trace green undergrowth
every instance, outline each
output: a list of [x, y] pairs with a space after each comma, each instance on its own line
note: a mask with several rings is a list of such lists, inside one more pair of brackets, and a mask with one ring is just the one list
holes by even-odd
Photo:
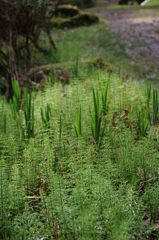
[[95, 15], [88, 13], [84, 13], [82, 14], [78, 14], [78, 15], [71, 18], [57, 18], [52, 20], [52, 27], [55, 28], [63, 28], [61, 29], [68, 28], [73, 28], [83, 26], [89, 26], [95, 23], [98, 23], [99, 21], [98, 17]]
[[48, 40], [45, 34], [43, 32], [41, 36], [40, 46], [47, 49], [49, 52], [49, 56], [44, 56], [42, 53], [36, 52], [34, 56], [34, 49], [33, 52], [33, 56], [41, 60], [39, 65], [54, 63], [58, 64], [75, 61], [76, 57], [78, 56], [80, 62], [92, 59], [100, 56], [102, 58], [108, 63], [111, 64], [113, 69], [118, 71], [119, 66], [124, 70], [126, 74], [137, 70], [132, 67], [130, 63], [131, 61], [129, 57], [124, 53], [125, 46], [118, 41], [118, 47], [114, 49], [114, 41], [117, 42], [118, 36], [111, 34], [109, 28], [109, 24], [104, 22], [100, 22], [96, 24], [89, 27], [84, 26], [82, 27], [71, 29], [53, 29], [52, 34], [54, 40], [57, 47], [57, 52], [53, 51], [49, 48]]
[[[46, 57], [41, 53], [33, 49], [32, 54], [31, 68], [34, 68], [36, 65], [39, 68], [44, 65], [57, 64], [65, 65], [66, 62], [68, 65], [75, 61], [76, 57], [78, 56], [79, 61], [83, 62], [97, 57], [100, 57], [110, 64], [112, 69], [117, 72], [120, 66], [122, 70], [122, 75], [129, 75], [137, 76], [141, 79], [145, 79], [145, 75], [151, 74], [155, 71], [154, 66], [151, 66], [146, 70], [143, 65], [138, 63], [134, 64], [132, 57], [126, 54], [126, 46], [120, 39], [120, 33], [111, 33], [110, 28], [110, 23], [103, 19], [97, 24], [95, 24], [89, 27], [84, 26], [82, 27], [70, 29], [66, 28], [62, 29], [56, 29], [56, 28], [52, 30], [52, 36], [57, 47], [57, 51], [52, 50], [48, 42], [48, 39], [45, 33], [42, 33], [39, 43], [41, 47], [46, 49], [49, 53]], [[34, 62], [38, 61], [38, 64], [34, 64]], [[92, 12], [94, 10], [89, 10]]]
[[[0, 239], [7, 239], [118, 239], [142, 239], [148, 236], [158, 238], [158, 231], [155, 227], [159, 214], [159, 206], [158, 193], [159, 189], [158, 136], [158, 126], [154, 126], [152, 136], [149, 137], [150, 128], [149, 124], [145, 136], [140, 135], [137, 123], [136, 106], [140, 112], [149, 101], [150, 113], [152, 113], [153, 99], [149, 90], [145, 95], [145, 87], [132, 78], [125, 80], [119, 75], [111, 74], [98, 70], [88, 74], [85, 80], [72, 79], [69, 85], [64, 86], [58, 82], [53, 85], [46, 84], [45, 91], [30, 94], [25, 90], [25, 94], [17, 113], [13, 115], [11, 105], [16, 103], [16, 99], [9, 106], [4, 98], [0, 97], [0, 210]], [[146, 89], [150, 89], [149, 84]]]

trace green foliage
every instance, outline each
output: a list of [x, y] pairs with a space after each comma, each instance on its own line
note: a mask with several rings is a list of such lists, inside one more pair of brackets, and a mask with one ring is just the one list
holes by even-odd
[[52, 20], [52, 27], [61, 29], [59, 28], [65, 29], [66, 27], [69, 28], [75, 28], [83, 26], [89, 26], [93, 24], [99, 23], [99, 17], [97, 15], [90, 13], [79, 13], [79, 14], [70, 18], [56, 18]]
[[7, 116], [6, 118], [6, 111], [4, 114], [4, 132], [6, 135], [6, 122], [7, 118], [6, 120]]
[[24, 93], [25, 103], [24, 115], [25, 113], [25, 121], [27, 132], [27, 136], [29, 140], [32, 136], [33, 139], [34, 135], [34, 105], [32, 105], [31, 94], [32, 96], [31, 91], [29, 94], [28, 91], [25, 87], [24, 89]]
[[16, 118], [16, 115], [19, 111], [21, 107], [21, 90], [15, 78], [14, 80], [13, 78], [12, 82], [13, 94], [13, 98], [14, 99], [10, 100], [10, 106], [13, 117]]
[[138, 111], [136, 106], [137, 121], [138, 131], [139, 129], [140, 136], [146, 136], [147, 132], [148, 125], [147, 118], [149, 121], [150, 126], [149, 137], [151, 138], [157, 118], [158, 112], [158, 97], [157, 90], [156, 92], [153, 88], [153, 102], [152, 113], [152, 117], [151, 119], [149, 107], [150, 103], [151, 95], [151, 83], [149, 86], [148, 81], [146, 78], [146, 106], [145, 115], [144, 113], [144, 109], [142, 106], [141, 111]]
[[60, 116], [59, 131], [59, 139], [58, 154], [58, 160], [56, 155], [55, 157], [55, 163], [58, 162], [57, 167], [54, 169], [58, 170], [59, 173], [61, 171], [61, 167], [63, 163], [62, 164], [62, 160], [65, 156], [66, 157], [65, 143], [63, 147], [62, 146], [62, 123], [61, 116]]
[[76, 61], [73, 67], [72, 71], [73, 77], [77, 79], [79, 75], [78, 74], [79, 70], [77, 69], [79, 69], [78, 62], [78, 55], [76, 58]]
[[149, 113], [148, 117], [149, 115], [150, 130], [150, 137], [152, 136], [153, 130], [157, 119], [158, 111], [158, 97], [157, 90], [156, 92], [153, 88], [153, 105], [152, 114], [152, 118], [151, 120], [150, 113]]
[[93, 88], [93, 98], [94, 108], [94, 112], [92, 115], [90, 110], [91, 118], [91, 125], [92, 135], [96, 143], [99, 141], [100, 134], [101, 128], [101, 121], [102, 109], [101, 111], [100, 106], [99, 95], [98, 90], [96, 90], [96, 94], [95, 95], [95, 91]]
[[109, 102], [108, 99], [108, 95], [107, 97], [108, 93], [108, 82], [107, 82], [103, 93], [102, 96], [103, 111], [103, 116], [107, 115], [108, 111]]
[[144, 114], [144, 107], [141, 108], [141, 111], [138, 111], [136, 106], [137, 121], [137, 124], [140, 136], [141, 137], [145, 137], [147, 132], [148, 124], [148, 117], [149, 113], [149, 109], [146, 105], [146, 109]]
[[51, 84], [54, 85], [55, 81], [55, 79], [54, 68], [52, 67], [50, 74], [50, 76]]
[[144, 195], [143, 198], [145, 204], [149, 211], [151, 215], [152, 220], [155, 219], [159, 210], [159, 201], [158, 196], [159, 186], [157, 178], [153, 177], [155, 178], [150, 179], [149, 183], [154, 187], [152, 188], [147, 188], [147, 190]]
[[[48, 50], [45, 45], [44, 49], [40, 43], [40, 37], [42, 28], [46, 35], [52, 49], [56, 50], [56, 47], [52, 39], [51, 34], [51, 20], [53, 16], [54, 12], [48, 9], [49, 6], [53, 6], [55, 2], [54, 0], [43, 0], [39, 1], [35, 0], [32, 1], [28, 0], [12, 0], [4, 1], [6, 0], [1, 0], [0, 9], [0, 77], [2, 80], [7, 78], [9, 87], [5, 85], [9, 91], [8, 96], [10, 99], [11, 83], [11, 79], [15, 76], [19, 76], [22, 69], [30, 67], [31, 60], [35, 65], [35, 54], [36, 50], [44, 55], [49, 55]], [[3, 88], [4, 83], [1, 87]], [[55, 5], [57, 6], [59, 3]]]
[[45, 110], [44, 112], [42, 108], [41, 111], [41, 118], [44, 124], [47, 125], [50, 120], [50, 116], [51, 110], [49, 105], [47, 102], [47, 105], [45, 109]]
[[149, 106], [151, 95], [151, 83], [149, 86], [147, 77], [146, 75], [146, 97], [147, 99], [146, 100], [148, 108]]
[[79, 137], [82, 135], [82, 117], [81, 106], [80, 104], [80, 109], [78, 110], [77, 108], [76, 119], [76, 126], [74, 126], [75, 128], [76, 136]]
[[[40, 238], [49, 239], [101, 239], [130, 239], [134, 237], [141, 239], [147, 235], [150, 239], [153, 232], [157, 239], [157, 235], [152, 228], [156, 225], [149, 221], [146, 228], [145, 220], [146, 216], [150, 216], [154, 223], [159, 214], [158, 201], [158, 170], [159, 166], [158, 157], [158, 136], [149, 137], [136, 138], [137, 132], [134, 124], [136, 117], [136, 113], [133, 107], [146, 102], [145, 88], [136, 81], [127, 81], [128, 89], [118, 76], [111, 74], [109, 81], [109, 93], [104, 71], [94, 71], [89, 77], [88, 68], [83, 71], [87, 80], [87, 89], [83, 80], [64, 86], [60, 83], [55, 83], [53, 87], [48, 85], [43, 92], [36, 92], [33, 106], [31, 93], [24, 89], [24, 104], [22, 110], [18, 114], [18, 120], [11, 117], [11, 110], [9, 104], [0, 97], [0, 200], [0, 239], [36, 239]], [[132, 111], [127, 115], [120, 112], [120, 100], [124, 89], [123, 105], [132, 103]], [[103, 116], [103, 105], [102, 96], [109, 101], [109, 110], [106, 116]], [[30, 133], [29, 141], [24, 140], [19, 133], [19, 128], [24, 130], [24, 137]], [[45, 121], [49, 119], [49, 129], [43, 122], [41, 114], [42, 108]], [[142, 110], [145, 117], [143, 108], [140, 108], [140, 126], [142, 130]], [[75, 136], [75, 128], [82, 133], [79, 137]], [[6, 133], [4, 133], [4, 117], [6, 113]], [[91, 119], [89, 113], [89, 105], [91, 108]], [[64, 89], [66, 96], [61, 95]], [[94, 137], [90, 139], [93, 130]], [[33, 138], [32, 130], [34, 130], [34, 138]], [[50, 112], [55, 114], [51, 117]], [[106, 130], [103, 135], [103, 128]], [[75, 118], [76, 123], [74, 127]]]

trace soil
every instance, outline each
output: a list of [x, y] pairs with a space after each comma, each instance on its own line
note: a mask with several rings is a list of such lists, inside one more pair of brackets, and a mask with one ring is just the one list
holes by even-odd
[[[138, 8], [131, 7], [133, 8], [119, 9], [115, 9], [99, 8], [97, 13], [100, 17], [104, 19], [110, 23], [110, 31], [116, 36], [118, 36], [118, 40], [114, 42], [114, 46], [115, 50], [118, 46], [118, 42], [119, 41], [124, 44], [124, 49], [125, 53], [129, 56], [131, 60], [130, 64], [133, 66], [136, 65], [138, 70], [138, 74], [139, 80], [144, 81], [146, 77], [143, 77], [143, 71], [145, 76], [147, 74], [149, 80], [155, 81], [159, 80], [159, 7], [154, 7], [144, 8], [140, 7]], [[116, 3], [117, 1], [113, 0], [108, 3], [106, 0], [103, 4], [103, 7]]]

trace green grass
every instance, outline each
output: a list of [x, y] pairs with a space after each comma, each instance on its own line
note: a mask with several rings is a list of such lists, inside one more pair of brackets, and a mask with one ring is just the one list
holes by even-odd
[[159, 1], [157, 0], [151, 0], [146, 4], [144, 5], [145, 7], [154, 6], [159, 6]]
[[[153, 235], [157, 237], [157, 232], [152, 230], [159, 215], [158, 200], [159, 183], [158, 178], [158, 129], [155, 125], [152, 138], [144, 137], [139, 139], [136, 121], [136, 111], [135, 106], [145, 106], [146, 102], [145, 87], [134, 80], [123, 81], [121, 77], [114, 74], [110, 76], [108, 92], [109, 106], [107, 116], [100, 116], [102, 125], [106, 126], [103, 133], [99, 131], [99, 135], [104, 134], [98, 148], [92, 138], [91, 123], [89, 108], [94, 112], [94, 105], [92, 92], [93, 88], [98, 90], [99, 103], [102, 108], [102, 94], [108, 81], [105, 72], [97, 70], [87, 76], [87, 84], [82, 80], [73, 79], [69, 85], [63, 87], [60, 83], [56, 83], [52, 86], [47, 83], [43, 92], [32, 93], [32, 100], [34, 104], [34, 138], [28, 138], [23, 109], [19, 111], [18, 115], [22, 122], [25, 138], [21, 138], [20, 129], [10, 110], [10, 107], [4, 98], [0, 98], [0, 153], [0, 239], [59, 239], [113, 239], [132, 239], [133, 235], [138, 239]], [[81, 105], [81, 121], [82, 134], [77, 138], [74, 127], [79, 107]], [[52, 114], [49, 119], [49, 129], [41, 118], [41, 110], [48, 105]], [[151, 217], [146, 228], [144, 224], [147, 215]], [[149, 104], [152, 108], [152, 97]], [[4, 114], [6, 114], [6, 118], [4, 122]]]
[[[79, 62], [83, 60], [89, 60], [95, 57], [101, 57], [105, 59], [109, 63], [110, 63], [114, 71], [117, 72], [120, 66], [122, 70], [122, 76], [127, 75], [137, 76], [141, 79], [144, 79], [146, 75], [151, 74], [155, 71], [153, 63], [148, 68], [144, 68], [142, 56], [140, 56], [134, 61], [133, 56], [128, 56], [126, 53], [127, 44], [124, 44], [120, 39], [120, 33], [111, 33], [110, 28], [110, 23], [102, 18], [100, 22], [101, 23], [93, 25], [89, 27], [82, 27], [71, 29], [53, 29], [52, 36], [58, 49], [57, 52], [50, 50], [48, 43], [47, 45], [48, 40], [45, 34], [41, 36], [41, 40], [40, 45], [45, 48], [49, 51], [49, 56], [43, 56], [41, 53], [37, 52], [34, 57], [40, 59], [41, 64], [59, 63], [63, 63], [72, 62], [72, 70], [74, 67], [78, 56]], [[139, 45], [135, 42], [132, 43], [132, 48], [135, 48], [136, 44], [137, 46]], [[98, 12], [95, 8], [89, 10]], [[152, 10], [151, 15], [154, 14]]]
[[[76, 61], [77, 55], [79, 60], [91, 59], [94, 57], [100, 57], [104, 58], [107, 62], [111, 64], [114, 71], [118, 71], [119, 67], [124, 70], [123, 73], [131, 74], [136, 75], [137, 72], [136, 67], [131, 65], [131, 58], [125, 53], [125, 45], [121, 42], [117, 40], [120, 37], [116, 34], [112, 34], [109, 29], [109, 24], [105, 23], [106, 22], [102, 22], [94, 26], [88, 27], [82, 27], [74, 29], [58, 30], [53, 30], [53, 35], [54, 39], [58, 46], [58, 53], [60, 57], [60, 62]], [[114, 49], [114, 45], [117, 45], [118, 47]]]

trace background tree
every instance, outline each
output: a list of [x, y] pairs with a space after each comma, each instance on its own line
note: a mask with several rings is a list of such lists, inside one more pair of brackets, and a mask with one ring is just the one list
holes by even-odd
[[[7, 97], [9, 100], [12, 96], [12, 88], [11, 79], [16, 78], [19, 84], [23, 84], [25, 77], [22, 73], [22, 69], [27, 69], [30, 67], [31, 53], [31, 48], [33, 47], [37, 49], [41, 52], [46, 55], [47, 51], [39, 45], [39, 39], [41, 30], [45, 31], [52, 47], [56, 50], [56, 47], [51, 36], [51, 20], [55, 12], [58, 5], [60, 4], [61, 0], [40, 0], [42, 1], [34, 0], [1, 0], [0, 9], [0, 75], [7, 80]], [[25, 65], [20, 63], [25, 62]]]

